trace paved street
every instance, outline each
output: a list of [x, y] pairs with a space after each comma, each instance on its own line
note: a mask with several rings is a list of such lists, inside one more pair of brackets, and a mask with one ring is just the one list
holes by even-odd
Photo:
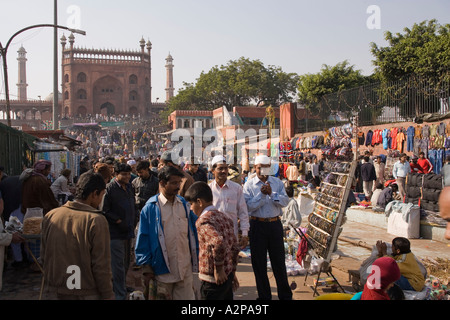
[[[389, 242], [394, 236], [387, 233], [384, 229], [355, 222], [347, 221], [338, 242], [338, 247], [331, 265], [333, 274], [344, 289], [349, 292], [354, 292], [349, 277], [348, 270], [357, 270], [365, 259], [370, 256], [371, 250], [365, 247], [371, 247], [378, 239]], [[0, 300], [39, 300], [41, 288], [41, 277], [39, 272], [31, 272], [28, 268], [15, 270], [10, 266], [4, 271], [3, 290], [0, 294]], [[254, 277], [249, 257], [243, 257], [239, 263], [237, 275], [241, 286], [235, 293], [235, 300], [255, 300], [257, 296]], [[420, 258], [450, 258], [450, 242], [442, 242], [424, 239], [411, 239], [412, 251]], [[294, 300], [314, 300], [313, 291], [311, 287], [318, 275], [309, 275], [305, 281], [305, 276], [289, 276], [289, 282], [295, 282], [297, 286], [293, 293]], [[140, 271], [130, 269], [128, 276], [128, 285], [138, 290], [143, 290], [140, 286]], [[273, 300], [277, 299], [275, 280], [269, 268], [269, 277], [272, 288]], [[319, 295], [333, 292], [332, 287], [318, 286]], [[54, 299], [45, 289], [42, 295], [43, 300]]]

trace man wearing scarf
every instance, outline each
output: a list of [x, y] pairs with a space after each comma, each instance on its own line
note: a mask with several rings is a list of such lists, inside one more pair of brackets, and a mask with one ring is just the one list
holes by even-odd
[[50, 187], [50, 181], [46, 178], [49, 175], [52, 163], [46, 160], [40, 160], [35, 163], [32, 173], [23, 181], [22, 188], [22, 213], [26, 213], [27, 208], [33, 208], [38, 207], [43, 209], [43, 213], [44, 215], [51, 210], [58, 207], [59, 204], [55, 198]]

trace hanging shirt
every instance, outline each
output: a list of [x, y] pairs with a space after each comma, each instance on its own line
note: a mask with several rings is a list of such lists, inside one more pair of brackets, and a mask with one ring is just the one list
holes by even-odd
[[397, 139], [396, 137], [397, 143], [397, 150], [399, 150], [402, 154], [403, 150], [403, 143], [406, 138], [403, 132], [404, 131], [399, 131], [397, 134]]
[[391, 149], [397, 149], [397, 138], [398, 128], [393, 128], [391, 131], [391, 139], [392, 137], [391, 144]]
[[390, 134], [390, 130], [386, 128], [382, 131], [383, 147], [386, 151], [389, 147], [388, 140]]
[[414, 138], [415, 134], [415, 130], [414, 126], [409, 126], [406, 132], [408, 137], [410, 137]]

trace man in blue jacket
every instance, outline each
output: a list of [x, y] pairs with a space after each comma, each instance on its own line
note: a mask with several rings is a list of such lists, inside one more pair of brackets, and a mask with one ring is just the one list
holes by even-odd
[[[194, 300], [195, 296], [193, 288], [193, 272], [198, 272], [198, 239], [195, 224], [197, 217], [190, 209], [190, 204], [182, 197], [178, 195], [180, 189], [181, 179], [185, 176], [176, 167], [166, 166], [159, 170], [158, 176], [160, 193], [150, 198], [141, 211], [140, 220], [136, 244], [136, 263], [143, 266], [142, 270], [146, 289], [144, 294], [153, 299]], [[151, 280], [154, 284], [154, 290], [149, 289]]]

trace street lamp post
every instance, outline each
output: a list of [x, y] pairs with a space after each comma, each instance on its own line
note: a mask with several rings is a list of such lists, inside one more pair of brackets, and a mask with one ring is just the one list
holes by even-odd
[[86, 32], [82, 30], [74, 29], [63, 26], [52, 24], [39, 24], [35, 25], [29, 26], [18, 31], [8, 40], [4, 48], [0, 41], [0, 55], [2, 56], [5, 88], [5, 94], [7, 114], [7, 118], [8, 126], [11, 127], [11, 111], [9, 95], [9, 88], [7, 68], [7, 51], [14, 37], [21, 33], [30, 29], [43, 27], [47, 27], [58, 28], [70, 31], [74, 33], [83, 34], [81, 35], [86, 35]]

